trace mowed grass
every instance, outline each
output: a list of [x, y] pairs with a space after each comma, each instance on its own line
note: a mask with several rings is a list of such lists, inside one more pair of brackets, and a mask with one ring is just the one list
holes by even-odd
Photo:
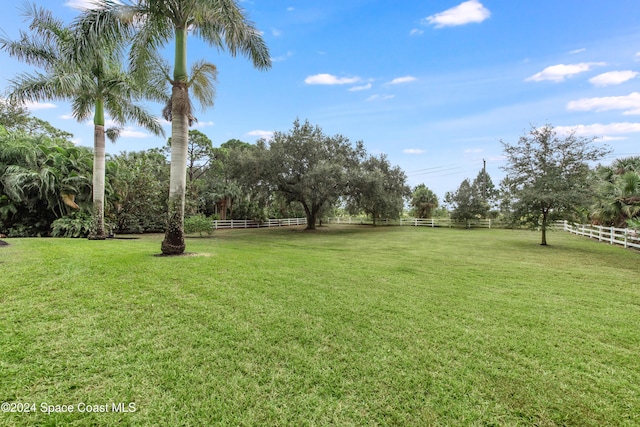
[[[550, 247], [538, 246], [539, 234], [526, 231], [331, 226], [310, 234], [294, 228], [218, 231], [213, 238], [188, 238], [187, 249], [193, 256], [157, 257], [162, 236], [147, 236], [134, 240], [9, 239], [10, 247], [0, 247], [0, 402], [36, 403], [36, 413], [0, 413], [0, 425], [118, 426], [123, 425], [192, 426], [228, 425], [253, 426], [397, 425], [402, 426], [454, 425], [621, 426], [640, 425], [640, 254], [560, 232], [549, 234]], [[42, 413], [40, 405], [75, 405], [75, 413]], [[78, 404], [108, 406], [106, 413], [78, 412]], [[135, 403], [135, 412], [113, 412], [112, 403]]]

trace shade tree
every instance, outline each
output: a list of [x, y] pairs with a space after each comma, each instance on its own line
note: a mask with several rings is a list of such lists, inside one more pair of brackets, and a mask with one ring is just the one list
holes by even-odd
[[375, 226], [377, 220], [385, 218], [394, 219], [399, 218], [402, 213], [405, 199], [410, 195], [410, 189], [406, 183], [406, 174], [397, 166], [392, 166], [385, 155], [371, 156], [360, 162], [358, 166], [349, 172], [348, 181], [347, 210], [354, 215], [362, 212], [371, 217]]
[[599, 160], [611, 151], [606, 147], [594, 144], [595, 138], [580, 137], [573, 132], [566, 134], [561, 134], [548, 124], [541, 127], [533, 127], [514, 144], [501, 141], [506, 159], [506, 164], [502, 169], [507, 173], [501, 184], [505, 205], [510, 207], [514, 220], [541, 230], [541, 245], [547, 245], [547, 231], [554, 221], [560, 219], [569, 219], [582, 208], [591, 204], [593, 194], [590, 184], [591, 173], [590, 164]]

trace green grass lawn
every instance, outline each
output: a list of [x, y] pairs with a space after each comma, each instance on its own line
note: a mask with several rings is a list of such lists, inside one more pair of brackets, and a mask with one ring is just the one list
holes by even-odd
[[[623, 426], [640, 425], [640, 254], [560, 232], [549, 234], [550, 247], [538, 246], [539, 234], [525, 231], [333, 226], [311, 233], [292, 228], [218, 231], [212, 238], [188, 238], [187, 247], [192, 256], [158, 257], [162, 236], [145, 236], [136, 240], [9, 239], [10, 246], [0, 248], [0, 402], [36, 403], [36, 413], [0, 413], [0, 425], [92, 426], [119, 425], [198, 426], [452, 425]], [[43, 413], [42, 405], [74, 405], [74, 413]], [[112, 403], [134, 404], [135, 412], [113, 412]], [[84, 405], [94, 407], [107, 413], [86, 412]]]

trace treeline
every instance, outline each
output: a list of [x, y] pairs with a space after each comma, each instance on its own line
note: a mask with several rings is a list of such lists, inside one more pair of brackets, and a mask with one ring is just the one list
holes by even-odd
[[[579, 137], [575, 133], [559, 134], [551, 125], [534, 127], [514, 144], [502, 142], [505, 154], [505, 177], [497, 188], [483, 168], [474, 180], [465, 179], [455, 191], [447, 192], [444, 199], [450, 218], [461, 220], [485, 218], [499, 219], [508, 224], [523, 225], [542, 230], [542, 245], [546, 244], [546, 228], [556, 220], [564, 219], [580, 223], [591, 223], [605, 226], [628, 227], [640, 229], [640, 156], [617, 159], [610, 165], [589, 166], [611, 153], [608, 148], [595, 143], [595, 138]], [[414, 189], [411, 203], [417, 215], [434, 212], [439, 203], [434, 194], [427, 205], [425, 195], [431, 193], [425, 186]], [[427, 206], [429, 210], [421, 210], [420, 206]]]
[[[364, 213], [375, 219], [400, 216], [409, 190], [404, 172], [390, 164], [385, 156], [369, 156], [361, 142], [354, 144], [340, 135], [328, 136], [317, 126], [296, 121], [290, 132], [276, 132], [272, 140], [262, 140], [254, 145], [233, 138], [216, 148], [206, 135], [196, 130], [189, 131], [188, 146], [185, 217], [202, 216], [212, 219], [248, 219], [260, 221], [265, 219], [306, 216], [311, 227], [338, 205], [352, 214]], [[85, 236], [91, 231], [92, 211], [92, 150], [70, 143], [71, 135], [29, 115], [25, 110], [3, 102], [0, 118], [0, 233], [12, 236]], [[163, 232], [165, 228], [170, 172], [169, 155], [171, 142], [170, 138], [166, 147], [139, 152], [125, 152], [107, 157], [105, 168], [105, 222], [108, 233], [130, 233]]]

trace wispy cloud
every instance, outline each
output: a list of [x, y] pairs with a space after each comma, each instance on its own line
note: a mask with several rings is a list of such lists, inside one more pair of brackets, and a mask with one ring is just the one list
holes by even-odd
[[31, 111], [47, 109], [57, 108], [57, 105], [50, 103], [30, 102], [26, 102], [22, 105], [26, 108]]
[[216, 124], [212, 121], [197, 121], [199, 122], [195, 122], [192, 127], [195, 128], [202, 128], [206, 127], [213, 126]]
[[385, 95], [373, 94], [364, 101], [369, 102], [377, 100], [382, 101], [391, 99], [395, 97], [395, 95]]
[[617, 123], [603, 124], [598, 123], [587, 125], [561, 126], [553, 127], [558, 133], [567, 134], [574, 132], [577, 136], [585, 136], [589, 137], [594, 136], [602, 140], [617, 140], [624, 139], [624, 137], [617, 137], [611, 135], [622, 135], [640, 132], [640, 123], [628, 122], [621, 122]]
[[253, 130], [249, 132], [248, 131], [247, 135], [250, 136], [267, 139], [267, 140], [272, 138], [274, 134], [274, 132], [273, 131], [261, 130]]
[[65, 120], [70, 120], [75, 118], [71, 115], [73, 114], [62, 114], [64, 115], [60, 115], [59, 118]]
[[439, 13], [435, 14], [423, 19], [422, 23], [426, 25], [435, 25], [436, 28], [440, 28], [450, 26], [457, 26], [472, 23], [478, 23], [482, 22], [490, 17], [491, 12], [477, 0], [468, 0], [454, 7]]
[[586, 51], [586, 48], [579, 48], [581, 49], [576, 49], [568, 52], [568, 53], [574, 55], [572, 54], [576, 54], [581, 53]]
[[151, 134], [137, 130], [131, 127], [125, 127], [121, 133], [120, 135], [121, 137], [136, 138], [147, 138], [151, 137]]
[[533, 81], [538, 82], [547, 80], [557, 82], [562, 82], [568, 77], [588, 71], [594, 66], [603, 66], [607, 64], [603, 62], [590, 62], [592, 63], [561, 64], [550, 66], [528, 78], [524, 81]]
[[474, 149], [465, 149], [464, 152], [466, 154], [476, 153], [480, 153], [484, 151], [484, 150], [480, 148], [476, 148]]
[[367, 83], [369, 84], [359, 86], [355, 86], [348, 89], [348, 91], [359, 91], [371, 89], [372, 85], [371, 83]]
[[426, 150], [422, 149], [414, 148], [408, 148], [410, 149], [405, 149], [404, 148], [403, 153], [408, 154], [422, 154], [426, 153]]
[[274, 37], [278, 37], [282, 36], [283, 32], [281, 30], [273, 28], [272, 30], [271, 28], [271, 32]]
[[596, 86], [604, 87], [605, 86], [617, 85], [623, 83], [636, 77], [639, 73], [634, 71], [628, 70], [622, 71], [613, 71], [600, 74], [590, 79], [589, 78], [589, 82]]
[[293, 52], [289, 51], [286, 54], [275, 57], [272, 57], [271, 60], [273, 62], [280, 62], [284, 61], [293, 56]]
[[387, 84], [394, 85], [399, 84], [412, 82], [417, 80], [418, 79], [412, 76], [405, 76], [403, 77], [395, 78]]
[[286, 10], [287, 12], [291, 12], [295, 10], [295, 8], [293, 7], [287, 7]]
[[570, 110], [579, 111], [593, 111], [598, 112], [614, 110], [625, 110], [622, 114], [629, 115], [635, 115], [640, 114], [640, 93], [634, 92], [625, 96], [600, 97], [590, 98], [584, 98], [569, 102], [566, 107]]
[[305, 83], [312, 85], [336, 85], [351, 84], [360, 82], [362, 80], [358, 77], [339, 77], [329, 74], [319, 74], [315, 75], [309, 76], [305, 79]]
[[425, 31], [418, 29], [412, 29], [409, 34], [412, 36], [419, 36], [425, 33], [423, 32]]

